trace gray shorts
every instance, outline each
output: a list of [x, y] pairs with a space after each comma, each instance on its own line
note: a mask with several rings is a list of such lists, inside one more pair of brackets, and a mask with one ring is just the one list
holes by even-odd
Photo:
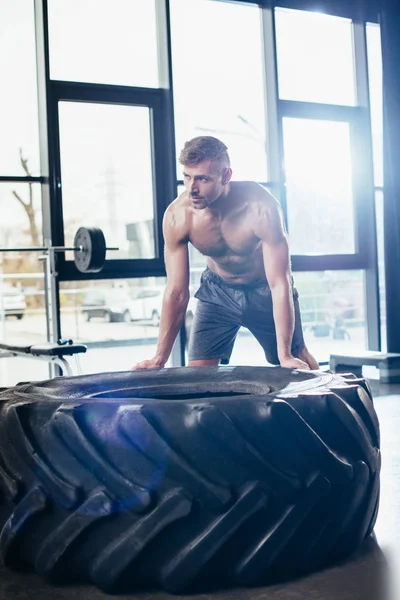
[[[279, 364], [273, 312], [271, 292], [266, 280], [260, 280], [250, 285], [230, 285], [210, 269], [206, 269], [202, 274], [200, 287], [194, 296], [198, 299], [191, 331], [188, 354], [190, 360], [221, 359], [223, 363], [228, 363], [238, 331], [241, 326], [248, 328], [262, 346], [267, 360], [270, 364]], [[296, 357], [305, 346], [303, 336], [297, 290], [293, 289], [293, 296], [295, 315], [295, 324], [291, 352]]]

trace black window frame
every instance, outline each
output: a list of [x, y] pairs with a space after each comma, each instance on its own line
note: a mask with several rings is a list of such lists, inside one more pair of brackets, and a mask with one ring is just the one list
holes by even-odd
[[[368, 110], [362, 107], [337, 106], [285, 100], [280, 100], [278, 104], [278, 113], [280, 136], [280, 155], [284, 158], [283, 137], [283, 118], [295, 118], [313, 121], [321, 120], [342, 122], [349, 124], [353, 180], [354, 233], [355, 251], [351, 253], [341, 254], [324, 254], [320, 253], [313, 255], [292, 254], [293, 271], [345, 270], [360, 269], [364, 270], [372, 267], [374, 259], [374, 254], [371, 250], [371, 245], [365, 235], [365, 231], [369, 231], [373, 221], [372, 198], [373, 180], [366, 166], [372, 162], [368, 129]], [[282, 161], [280, 201], [287, 222], [287, 203], [284, 166]]]
[[176, 183], [168, 158], [170, 149], [166, 144], [168, 133], [166, 125], [168, 121], [168, 104], [165, 90], [161, 89], [57, 81], [53, 79], [50, 83], [51, 105], [51, 122], [53, 126], [53, 141], [57, 149], [55, 153], [54, 168], [55, 187], [50, 201], [53, 239], [53, 245], [64, 245], [62, 183], [59, 130], [59, 120], [58, 107], [60, 102], [80, 102], [130, 106], [149, 107], [151, 126], [151, 141], [154, 195], [154, 220], [155, 258], [145, 259], [112, 259], [112, 253], [107, 253], [105, 265], [99, 273], [80, 273], [72, 260], [66, 260], [63, 253], [58, 256], [57, 268], [60, 281], [74, 281], [155, 276], [165, 276], [162, 228], [162, 216], [167, 206], [174, 198]]

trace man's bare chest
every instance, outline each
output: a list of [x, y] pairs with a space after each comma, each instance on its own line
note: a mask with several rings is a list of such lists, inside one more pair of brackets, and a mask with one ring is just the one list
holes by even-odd
[[252, 253], [259, 242], [255, 237], [249, 224], [245, 218], [241, 223], [236, 219], [227, 219], [220, 221], [212, 219], [194, 219], [192, 225], [189, 237], [191, 242], [195, 248], [205, 256], [218, 257], [234, 254], [240, 256], [244, 256]]

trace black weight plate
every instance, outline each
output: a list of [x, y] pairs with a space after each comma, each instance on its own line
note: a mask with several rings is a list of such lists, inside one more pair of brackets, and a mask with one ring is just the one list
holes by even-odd
[[93, 228], [80, 227], [76, 233], [74, 240], [74, 247], [82, 247], [82, 251], [78, 250], [74, 250], [74, 261], [78, 270], [83, 273], [95, 273], [101, 271], [104, 265], [106, 252], [106, 244], [104, 235], [101, 229], [92, 227]]

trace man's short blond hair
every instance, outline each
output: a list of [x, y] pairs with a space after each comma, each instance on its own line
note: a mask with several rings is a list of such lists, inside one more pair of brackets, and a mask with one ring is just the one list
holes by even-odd
[[230, 161], [226, 145], [217, 138], [210, 136], [198, 136], [186, 142], [179, 156], [179, 162], [185, 166], [194, 166], [206, 160], [213, 161], [217, 166], [219, 172], [222, 172], [226, 168], [230, 167]]

